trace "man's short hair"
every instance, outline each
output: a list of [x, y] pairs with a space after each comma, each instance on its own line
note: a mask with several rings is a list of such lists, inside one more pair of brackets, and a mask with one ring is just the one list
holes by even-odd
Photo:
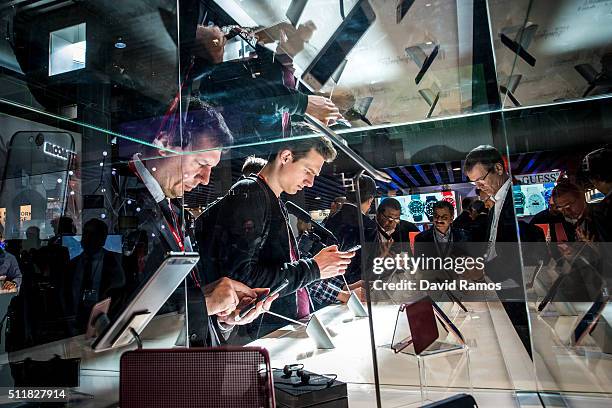
[[604, 182], [612, 182], [612, 148], [604, 147], [605, 148], [598, 149], [587, 154], [583, 160], [582, 166], [582, 170], [589, 179]]
[[505, 170], [505, 165], [502, 157], [499, 151], [494, 147], [490, 145], [480, 145], [469, 152], [465, 160], [464, 167], [464, 171], [467, 172], [471, 171], [477, 164], [481, 164], [487, 171], [491, 170], [498, 162]]
[[469, 209], [471, 204], [475, 201], [475, 197], [464, 197], [461, 202], [462, 209], [465, 210]]
[[[362, 204], [371, 199], [375, 197], [376, 193], [376, 184], [374, 180], [369, 175], [362, 174], [359, 179], [358, 183], [359, 185], [360, 197], [361, 199], [359, 204]], [[357, 195], [355, 191], [349, 193], [349, 200], [353, 203], [357, 204]]]
[[442, 200], [435, 202], [432, 206], [434, 213], [436, 209], [447, 209], [451, 215], [451, 216], [454, 215], [454, 208], [452, 204], [447, 201], [443, 200]]
[[[330, 141], [326, 138], [321, 136], [314, 136], [300, 139], [296, 139], [280, 142], [276, 151], [277, 153], [286, 150], [290, 150], [293, 156], [293, 161], [296, 161], [306, 156], [310, 150], [313, 150], [322, 156], [326, 162], [331, 162], [337, 157], [337, 152]], [[270, 158], [269, 162], [274, 162], [278, 154], [276, 154]]]
[[242, 175], [246, 177], [252, 174], [257, 174], [264, 168], [268, 161], [265, 159], [254, 156], [248, 156], [243, 164], [241, 171]]
[[[230, 146], [233, 142], [233, 136], [221, 114], [213, 107], [196, 97], [191, 97], [186, 104], [187, 112], [183, 114], [185, 120], [181, 120], [181, 116], [178, 111], [163, 117], [162, 122], [166, 123], [165, 127], [174, 126], [172, 130], [164, 129], [159, 130], [168, 132], [170, 146], [185, 148], [189, 146], [196, 146], [198, 143], [198, 139], [204, 136], [216, 147], [225, 147]], [[179, 122], [182, 127], [182, 132], [179, 127]]]
[[86, 222], [83, 226], [83, 231], [87, 231], [87, 233], [93, 232], [96, 239], [102, 243], [103, 245], [107, 237], [109, 232], [108, 227], [105, 222], [97, 218], [92, 218]]
[[401, 213], [402, 210], [400, 202], [396, 199], [391, 197], [387, 197], [381, 201], [377, 209], [377, 213], [384, 213], [384, 211], [388, 208], [398, 211]]
[[337, 196], [339, 197], [335, 197], [333, 201], [334, 202], [341, 205], [345, 203], [346, 203], [347, 199], [345, 196]]
[[474, 200], [470, 205], [470, 209], [479, 214], [485, 212], [487, 212], [486, 206], [482, 200]]
[[581, 187], [576, 184], [567, 181], [565, 182], [561, 182], [557, 184], [554, 188], [552, 192], [552, 196], [554, 203], [560, 197], [569, 194], [575, 197], [580, 197], [580, 196], [584, 197], [584, 191]]

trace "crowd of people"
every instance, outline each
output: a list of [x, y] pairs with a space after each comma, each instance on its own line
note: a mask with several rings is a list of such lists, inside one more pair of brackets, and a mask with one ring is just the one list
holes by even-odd
[[[125, 217], [134, 220], [134, 227], [123, 232], [121, 254], [103, 248], [109, 232], [119, 228], [95, 217], [82, 224], [81, 254], [71, 258], [62, 238], [77, 233], [72, 219], [63, 216], [58, 220], [56, 235], [43, 247], [35, 230], [30, 230], [16, 255], [0, 249], [0, 269], [6, 277], [2, 289], [20, 288], [19, 300], [12, 306], [10, 348], [25, 347], [84, 332], [93, 306], [110, 297], [109, 317], [113, 319], [147, 281], [169, 252], [198, 251], [201, 258], [184, 289], [179, 289], [160, 311], [189, 311], [188, 342], [192, 345], [217, 345], [224, 342], [246, 343], [287, 324], [283, 318], [304, 319], [314, 310], [335, 303], [346, 303], [353, 292], [364, 302], [370, 292], [363, 281], [373, 258], [405, 253], [435, 257], [461, 257], [477, 248], [486, 261], [484, 271], [464, 275], [474, 281], [513, 282], [497, 292], [526, 349], [530, 347], [518, 242], [609, 242], [612, 231], [612, 178], [605, 165], [612, 159], [610, 148], [590, 152], [583, 161], [583, 176], [606, 196], [599, 204], [586, 204], [583, 186], [560, 179], [552, 194], [550, 208], [535, 216], [530, 223], [516, 220], [511, 177], [502, 155], [493, 146], [479, 146], [468, 153], [462, 171], [476, 187], [475, 196], [462, 200], [462, 213], [455, 218], [454, 207], [445, 200], [434, 203], [430, 228], [423, 231], [402, 218], [402, 204], [392, 196], [382, 200], [370, 218], [377, 191], [375, 180], [362, 174], [355, 189], [334, 200], [329, 216], [322, 223], [335, 237], [320, 237], [302, 222], [297, 233], [292, 229], [284, 199], [314, 185], [325, 164], [335, 160], [337, 153], [329, 140], [323, 137], [285, 138], [274, 144], [267, 158], [248, 158], [241, 177], [224, 196], [210, 205], [195, 221], [182, 207], [179, 199], [198, 186], [209, 184], [212, 169], [219, 164], [223, 149], [235, 142], [265, 141], [267, 136], [288, 136], [304, 129], [303, 118], [307, 113], [329, 126], [342, 117], [334, 103], [322, 96], [304, 94], [296, 89], [292, 71], [263, 46], [256, 45], [258, 75], [254, 75], [250, 64], [222, 60], [227, 35], [216, 25], [197, 26], [185, 82], [191, 88], [184, 113], [170, 110], [155, 125], [149, 145], [129, 159], [128, 165], [118, 168], [113, 181], [125, 197], [116, 202]], [[289, 284], [278, 294], [262, 301], [262, 296], [286, 280]], [[256, 301], [257, 307], [240, 319], [236, 318], [242, 308]], [[549, 238], [536, 224], [560, 224], [562, 228], [551, 228]], [[466, 250], [464, 243], [478, 244]]]

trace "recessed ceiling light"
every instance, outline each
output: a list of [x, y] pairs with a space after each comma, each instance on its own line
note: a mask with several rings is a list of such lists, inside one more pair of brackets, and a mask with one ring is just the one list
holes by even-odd
[[431, 3], [427, 3], [426, 5], [425, 3], [425, 7], [430, 7], [431, 5]]
[[114, 45], [116, 49], [122, 49], [126, 48], [127, 45], [126, 44], [122, 39], [123, 38], [119, 37]]

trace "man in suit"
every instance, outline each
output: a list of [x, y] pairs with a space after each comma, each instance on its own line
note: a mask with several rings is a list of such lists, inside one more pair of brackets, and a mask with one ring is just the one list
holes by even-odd
[[75, 316], [74, 324], [70, 329], [73, 335], [85, 332], [88, 318], [93, 306], [100, 301], [110, 297], [111, 301], [109, 312], [109, 317], [113, 317], [116, 311], [120, 309], [124, 294], [125, 276], [118, 254], [106, 250], [104, 246], [108, 233], [108, 227], [102, 220], [94, 218], [84, 223], [81, 244], [83, 252], [71, 261], [67, 272], [63, 277], [62, 294], [61, 298], [65, 316]]
[[365, 302], [365, 292], [362, 279], [362, 264], [361, 257], [366, 255], [366, 265], [371, 264], [371, 259], [377, 255], [378, 246], [377, 227], [376, 223], [366, 215], [370, 210], [376, 194], [376, 183], [372, 178], [366, 175], [361, 175], [358, 181], [361, 200], [357, 200], [356, 192], [351, 192], [347, 201], [334, 214], [329, 217], [325, 223], [326, 228], [330, 230], [338, 240], [339, 249], [345, 250], [361, 244], [361, 240], [359, 228], [359, 217], [361, 217], [364, 230], [365, 246], [356, 251], [354, 258], [346, 270], [345, 278], [350, 287], [347, 288], [342, 278], [338, 277], [316, 282], [309, 287], [312, 301], [318, 309], [333, 303], [346, 303], [350, 296], [349, 289], [355, 293], [361, 300]]
[[[593, 231], [583, 231], [580, 228], [580, 234], [597, 242], [612, 242], [612, 172], [609, 165], [612, 161], [612, 148], [606, 147], [591, 152], [584, 157], [582, 165], [582, 171], [596, 189], [605, 195], [604, 199], [592, 208], [593, 227]], [[587, 232], [591, 236], [586, 236], [583, 232]]]
[[454, 227], [465, 230], [469, 230], [469, 227], [472, 221], [470, 208], [475, 198], [473, 197], [464, 197], [461, 202], [462, 211], [452, 223]]
[[[130, 197], [124, 205], [126, 215], [137, 217], [140, 231], [144, 231], [148, 239], [144, 267], [138, 281], [144, 281], [162, 262], [169, 251], [193, 251], [193, 242], [188, 222], [184, 220], [182, 208], [174, 200], [201, 184], [208, 184], [212, 168], [220, 162], [222, 148], [232, 143], [232, 136], [222, 116], [215, 110], [195, 97], [188, 101], [188, 110], [184, 119], [174, 118], [182, 121], [182, 132], [163, 129], [157, 132], [150, 148], [133, 156], [122, 183]], [[195, 268], [191, 273], [188, 295], [189, 329], [188, 337], [191, 345], [216, 345], [231, 332], [232, 325], [249, 323], [269, 307], [275, 297], [270, 298], [265, 304], [260, 302], [255, 309], [237, 323], [234, 318], [240, 305], [247, 303], [268, 292], [267, 288], [252, 289], [244, 284], [228, 278], [223, 278], [208, 282], [201, 279]], [[175, 293], [175, 305], [166, 305], [166, 310], [176, 310], [181, 308], [185, 294]], [[135, 286], [142, 284], [136, 281]], [[214, 315], [214, 319], [207, 318]]]
[[395, 254], [403, 252], [412, 254], [410, 247], [410, 232], [415, 232], [419, 233], [421, 231], [413, 223], [400, 219], [401, 213], [401, 205], [399, 201], [392, 197], [387, 197], [380, 202], [377, 209], [376, 220], [378, 228], [380, 241], [384, 252], [392, 256]]
[[415, 242], [414, 247], [416, 256], [421, 256], [433, 258], [441, 258], [461, 256], [467, 255], [460, 243], [468, 241], [469, 237], [468, 233], [464, 230], [451, 226], [454, 214], [454, 208], [448, 201], [437, 201], [433, 206], [433, 227], [418, 234], [415, 238]]
[[469, 179], [481, 192], [494, 202], [493, 208], [489, 209], [489, 221], [486, 234], [487, 244], [485, 256], [485, 269], [486, 275], [491, 281], [502, 284], [502, 289], [496, 292], [527, 351], [531, 354], [528, 321], [524, 292], [516, 223], [511, 185], [511, 180], [504, 161], [500, 153], [495, 147], [488, 145], [481, 145], [470, 151], [466, 157], [464, 165], [464, 172]]

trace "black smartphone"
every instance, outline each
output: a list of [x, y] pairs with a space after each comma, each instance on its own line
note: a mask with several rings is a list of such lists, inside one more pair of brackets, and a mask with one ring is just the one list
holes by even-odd
[[354, 252], [360, 249], [361, 249], [361, 245], [356, 245], [348, 249], [341, 251], [342, 252]]
[[254, 301], [249, 305], [241, 310], [237, 317], [236, 315], [235, 322], [240, 320], [256, 307], [257, 303], [267, 300], [269, 297], [273, 296], [283, 290], [289, 283], [288, 279], [284, 279], [279, 285], [274, 288], [272, 288], [268, 294], [260, 297]]

